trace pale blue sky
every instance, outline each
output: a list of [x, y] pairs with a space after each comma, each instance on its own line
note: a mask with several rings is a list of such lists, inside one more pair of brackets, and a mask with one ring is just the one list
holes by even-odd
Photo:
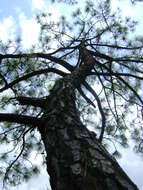
[[9, 16], [10, 15], [14, 16], [16, 19], [17, 15], [17, 12], [15, 11], [18, 7], [22, 10], [23, 10], [26, 15], [30, 17], [31, 15], [31, 13], [32, 1], [26, 0], [21, 0], [23, 1], [17, 0], [12, 0], [14, 1], [6, 0], [2, 1], [4, 0], [1, 1], [0, 10], [0, 18], [2, 19]]
[[[39, 29], [39, 25], [34, 21], [35, 13], [43, 10], [52, 12], [54, 15], [51, 19], [56, 19], [60, 15], [61, 9], [64, 13], [69, 10], [65, 9], [63, 10], [63, 4], [60, 8], [54, 4], [53, 7], [49, 4], [49, 0], [1, 0], [0, 11], [0, 40], [6, 42], [8, 38], [14, 39], [17, 35], [21, 35], [23, 42], [23, 47], [27, 48], [34, 43], [37, 42]], [[125, 150], [122, 150], [124, 156], [119, 161], [127, 173], [131, 178], [138, 186], [140, 190], [143, 190], [143, 161], [140, 157], [135, 155], [131, 150]], [[138, 28], [138, 33], [141, 33], [143, 28], [142, 17], [143, 19], [143, 3], [138, 3], [136, 6], [132, 7], [128, 0], [122, 0], [118, 1], [116, 0], [112, 0], [112, 6], [114, 10], [119, 4], [125, 16], [131, 16], [137, 20], [139, 20], [141, 23]], [[47, 178], [46, 171], [42, 171], [41, 176], [32, 178], [28, 183], [21, 185], [23, 186], [16, 187], [12, 190], [42, 190], [46, 190], [47, 182], [46, 183]]]

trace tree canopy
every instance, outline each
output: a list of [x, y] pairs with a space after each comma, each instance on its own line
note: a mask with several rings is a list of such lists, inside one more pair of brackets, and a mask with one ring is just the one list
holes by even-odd
[[[46, 156], [41, 138], [37, 129], [43, 122], [43, 116], [46, 112], [47, 106], [46, 101], [55, 83], [60, 79], [75, 73], [77, 69], [86, 69], [83, 78], [80, 75], [80, 79], [76, 80], [76, 103], [82, 122], [87, 126], [92, 128], [96, 132], [97, 140], [110, 150], [113, 156], [119, 156], [118, 144], [124, 147], [128, 147], [129, 138], [132, 138], [135, 142], [136, 151], [142, 153], [143, 151], [142, 127], [141, 125], [143, 109], [142, 89], [143, 71], [143, 58], [142, 54], [143, 48], [143, 37], [135, 35], [135, 30], [137, 23], [129, 18], [122, 18], [119, 11], [115, 12], [111, 11], [110, 4], [108, 0], [93, 4], [92, 0], [85, 3], [85, 7], [74, 10], [71, 16], [61, 16], [58, 21], [52, 21], [51, 14], [41, 13], [36, 18], [41, 27], [39, 43], [26, 51], [22, 48], [20, 38], [13, 42], [10, 39], [6, 44], [0, 43], [0, 94], [1, 101], [0, 106], [0, 139], [1, 145], [0, 160], [2, 164], [0, 167], [0, 176], [4, 179], [4, 184], [11, 185], [16, 185], [22, 182], [23, 179], [28, 180], [32, 173], [38, 174], [40, 167], [32, 164], [30, 160], [32, 151], [42, 154], [44, 164]], [[91, 59], [92, 65], [84, 64], [86, 58], [87, 63]], [[88, 55], [88, 59], [83, 56]]]

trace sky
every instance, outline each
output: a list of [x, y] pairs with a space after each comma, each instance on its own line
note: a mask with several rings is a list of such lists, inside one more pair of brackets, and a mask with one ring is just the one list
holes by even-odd
[[[53, 13], [52, 19], [56, 20], [63, 11], [65, 13], [69, 11], [62, 4], [57, 6], [56, 4], [51, 5], [49, 0], [9, 0], [1, 0], [0, 13], [0, 39], [5, 43], [9, 39], [14, 39], [19, 36], [20, 36], [22, 40], [22, 45], [26, 50], [34, 44], [34, 43], [38, 42], [38, 37], [40, 29], [40, 25], [36, 23], [35, 18], [36, 13], [42, 12], [44, 11]], [[123, 168], [132, 180], [136, 183], [139, 188], [139, 190], [143, 190], [143, 158], [139, 157], [132, 151], [132, 147], [129, 149], [121, 149], [122, 155], [123, 155], [119, 162]], [[116, 9], [119, 5], [123, 16], [130, 16], [135, 19], [139, 21], [140, 23], [137, 29], [137, 34], [141, 34], [143, 27], [143, 3], [138, 3], [134, 6], [132, 6], [129, 0], [112, 0], [112, 9]], [[49, 187], [49, 183], [47, 181], [47, 175], [46, 170], [42, 170], [41, 174], [37, 177], [33, 177], [29, 182], [25, 183], [20, 186], [14, 188], [13, 190], [46, 190], [47, 187]], [[38, 159], [33, 154], [33, 160]]]

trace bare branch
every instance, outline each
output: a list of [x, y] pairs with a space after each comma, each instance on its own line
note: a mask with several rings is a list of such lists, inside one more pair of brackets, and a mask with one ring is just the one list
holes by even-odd
[[97, 102], [98, 108], [100, 112], [102, 119], [102, 125], [101, 132], [99, 138], [99, 142], [102, 142], [103, 137], [105, 129], [106, 121], [105, 115], [103, 109], [99, 98], [95, 91], [93, 90], [91, 86], [89, 86], [89, 85], [86, 81], [82, 84], [87, 88], [85, 89], [89, 90], [96, 100]]
[[143, 77], [138, 76], [133, 74], [128, 73], [124, 73], [110, 72], [111, 73], [105, 72], [100, 72], [96, 71], [98, 72], [92, 72], [88, 74], [90, 75], [103, 76], [112, 76], [110, 75], [115, 76], [119, 76], [132, 77], [138, 79], [143, 80]]
[[132, 50], [141, 49], [143, 48], [143, 46], [130, 47], [122, 46], [114, 45], [106, 44], [92, 43], [88, 45], [91, 46], [92, 45], [104, 47], [108, 47], [116, 49], [128, 50]]
[[0, 73], [0, 77], [1, 77], [5, 84], [5, 86], [8, 84], [4, 76]]
[[87, 103], [91, 105], [95, 108], [96, 107], [92, 101], [86, 96], [81, 88], [82, 87], [78, 87], [78, 90], [81, 95], [87, 102]]
[[[116, 77], [125, 84], [135, 95], [139, 100], [143, 106], [143, 101], [139, 94], [131, 87], [129, 83], [125, 81], [122, 77], [118, 76]], [[109, 72], [110, 72], [109, 68], [105, 65], [102, 64], [103, 69], [104, 68]], [[101, 65], [101, 63], [96, 60], [94, 61], [99, 65]]]
[[0, 93], [1, 92], [7, 89], [12, 87], [16, 84], [27, 79], [37, 75], [43, 74], [51, 72], [55, 73], [61, 76], [65, 76], [68, 74], [64, 72], [54, 68], [46, 68], [48, 69], [43, 69], [35, 71], [34, 71], [23, 76], [18, 78], [18, 79], [15, 80], [8, 84], [2, 88], [0, 89]]
[[139, 94], [138, 94], [134, 88], [131, 88], [133, 87], [129, 85], [128, 82], [126, 82], [123, 78], [119, 77], [118, 77], [120, 81], [121, 81], [132, 91], [139, 100], [143, 106], [143, 101]]
[[90, 53], [95, 56], [98, 57], [103, 58], [101, 59], [105, 59], [112, 62], [113, 61], [115, 61], [114, 58], [111, 57], [105, 54], [101, 53], [96, 50], [97, 51], [88, 50], [89, 52]]
[[28, 105], [37, 107], [41, 107], [41, 108], [45, 107], [46, 99], [38, 98], [33, 98], [21, 96], [20, 97], [16, 97], [16, 100], [22, 105]]
[[95, 52], [91, 50], [88, 50], [91, 54], [97, 57], [101, 57], [100, 58], [108, 60], [110, 62], [114, 61], [117, 62], [115, 61], [119, 62], [117, 61], [126, 62], [130, 62], [139, 63], [143, 63], [143, 59], [139, 58], [141, 59], [137, 58], [139, 59], [135, 59], [134, 57], [127, 58], [123, 57], [119, 57], [115, 58], [111, 57], [108, 55], [101, 53], [96, 50]]
[[12, 130], [17, 129], [21, 127], [21, 125], [17, 125], [19, 126], [15, 126], [11, 128], [0, 133], [0, 135], [4, 135], [10, 133]]
[[7, 113], [0, 113], [0, 122], [4, 122], [4, 121], [17, 123], [30, 125], [34, 125], [38, 126], [43, 124], [43, 120], [35, 117], [30, 116], [22, 115]]
[[65, 61], [59, 58], [55, 57], [50, 54], [38, 53], [32, 53], [30, 54], [7, 54], [3, 55], [5, 54], [0, 54], [0, 60], [12, 58], [11, 59], [30, 58], [40, 58], [47, 59], [56, 63], [66, 68], [67, 70], [72, 71], [73, 71], [74, 67]]
[[6, 180], [8, 177], [8, 173], [9, 175], [10, 170], [14, 165], [20, 157], [22, 154], [24, 150], [25, 146], [25, 136], [29, 131], [30, 130], [32, 129], [30, 127], [28, 130], [24, 131], [23, 136], [22, 134], [22, 139], [23, 143], [22, 141], [22, 147], [18, 155], [9, 165], [6, 170], [3, 182], [3, 188], [5, 185]]

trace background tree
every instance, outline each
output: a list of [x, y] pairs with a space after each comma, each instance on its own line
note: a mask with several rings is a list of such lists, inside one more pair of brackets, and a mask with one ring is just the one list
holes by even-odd
[[[37, 16], [37, 21], [41, 26], [41, 32], [38, 46], [32, 48], [28, 51], [20, 49], [20, 40], [13, 42], [9, 41], [8, 44], [1, 44], [0, 64], [1, 90], [1, 110], [0, 119], [1, 125], [0, 134], [1, 142], [8, 146], [2, 146], [1, 163], [1, 177], [3, 177], [4, 185], [18, 185], [23, 179], [28, 180], [32, 173], [39, 173], [39, 168], [30, 162], [31, 151], [35, 150], [43, 155], [43, 161], [47, 166], [47, 170], [50, 176], [50, 182], [53, 190], [76, 189], [122, 189], [133, 190], [138, 189], [119, 166], [113, 156], [120, 156], [115, 144], [119, 143], [124, 147], [128, 146], [129, 131], [136, 142], [136, 150], [142, 153], [142, 129], [137, 125], [132, 126], [136, 121], [140, 121], [143, 102], [141, 95], [141, 82], [143, 78], [142, 54], [143, 42], [142, 38], [137, 37], [133, 38], [131, 34], [135, 28], [136, 22], [127, 18], [123, 20], [118, 13], [111, 13], [109, 1], [105, 1], [95, 6], [91, 1], [88, 1], [83, 11], [79, 9], [73, 12], [72, 18], [69, 22], [63, 15], [56, 23], [50, 20], [51, 15], [42, 14]], [[134, 121], [128, 119], [129, 114], [135, 114], [135, 107], [137, 110], [138, 118], [133, 117]], [[111, 145], [111, 156], [103, 146]], [[88, 130], [86, 126], [94, 127], [95, 133]]]

